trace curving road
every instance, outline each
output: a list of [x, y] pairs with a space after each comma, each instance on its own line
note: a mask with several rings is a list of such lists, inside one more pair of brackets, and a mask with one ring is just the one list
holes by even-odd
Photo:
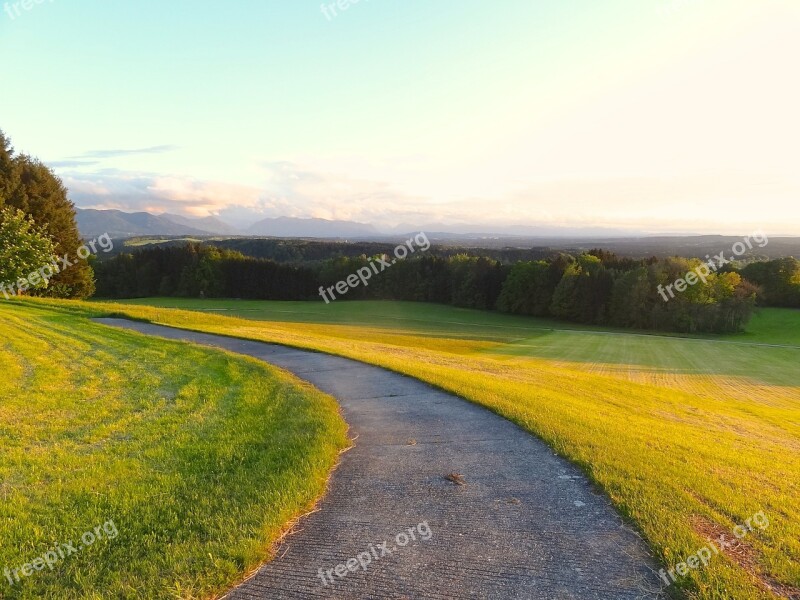
[[295, 533], [285, 540], [276, 558], [225, 597], [234, 600], [301, 598], [488, 599], [591, 599], [606, 600], [664, 598], [654, 564], [641, 540], [624, 524], [606, 499], [597, 492], [576, 467], [558, 457], [542, 442], [506, 420], [478, 406], [407, 377], [348, 359], [273, 345], [118, 319], [97, 319], [102, 323], [151, 335], [208, 345], [251, 356], [289, 371], [339, 400], [356, 446], [344, 455], [318, 511], [302, 520]]

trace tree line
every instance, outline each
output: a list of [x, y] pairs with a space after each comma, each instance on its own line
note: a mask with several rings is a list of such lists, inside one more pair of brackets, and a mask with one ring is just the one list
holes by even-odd
[[[756, 305], [800, 307], [800, 262], [792, 258], [750, 264], [738, 271], [729, 265], [666, 301], [657, 291], [698, 267], [700, 260], [679, 258], [637, 260], [619, 257], [601, 249], [577, 255], [555, 254], [540, 260], [525, 260], [508, 263], [488, 257], [463, 255], [443, 256], [428, 254], [399, 262], [370, 280], [368, 285], [350, 289], [343, 299], [388, 299], [439, 303], [462, 307], [560, 319], [578, 323], [681, 332], [732, 332], [742, 330]], [[239, 252], [202, 244], [187, 243], [177, 246], [145, 248], [96, 263], [97, 296], [111, 298], [167, 296], [277, 300], [320, 300], [318, 288], [331, 286], [368, 265], [371, 255], [339, 256], [299, 264], [249, 257]]]
[[[241, 253], [249, 257], [273, 260], [280, 263], [304, 264], [321, 263], [334, 258], [343, 257], [356, 258], [362, 255], [373, 256], [380, 254], [391, 254], [398, 243], [402, 243], [402, 237], [387, 241], [351, 241], [268, 238], [236, 238], [203, 240], [196, 243]], [[451, 257], [462, 254], [490, 258], [505, 263], [511, 263], [521, 260], [536, 260], [546, 258], [553, 254], [553, 249], [546, 247], [518, 248], [496, 248], [448, 245], [433, 245], [426, 254], [441, 257]], [[130, 251], [131, 244], [140, 244], [144, 242], [151, 247], [171, 247], [182, 246], [186, 243], [186, 239], [176, 239], [165, 236], [139, 236], [126, 240], [128, 245], [119, 244], [114, 253], [117, 254]]]
[[311, 269], [282, 264], [269, 260], [248, 258], [238, 252], [192, 243], [179, 246], [147, 248], [130, 254], [120, 254], [108, 260], [97, 262], [94, 266], [97, 283], [96, 296], [103, 298], [128, 298], [162, 296], [189, 297], [232, 297], [267, 300], [287, 300], [306, 299], [314, 295], [316, 282], [315, 273]]

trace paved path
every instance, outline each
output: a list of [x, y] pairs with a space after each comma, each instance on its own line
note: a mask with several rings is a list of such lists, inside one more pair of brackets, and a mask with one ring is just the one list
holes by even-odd
[[[167, 338], [186, 340], [252, 356], [288, 370], [338, 399], [357, 445], [344, 455], [318, 511], [303, 520], [295, 534], [287, 538], [276, 559], [228, 595], [231, 600], [341, 598], [447, 599], [480, 598], [615, 600], [663, 597], [644, 544], [621, 521], [606, 499], [594, 490], [577, 468], [554, 455], [545, 444], [506, 420], [482, 408], [407, 377], [348, 359], [278, 346], [116, 319], [99, 319], [103, 323]], [[346, 576], [338, 578], [335, 568], [360, 554], [367, 570], [339, 568]], [[454, 472], [463, 475], [465, 485], [457, 485], [444, 477]], [[416, 541], [409, 539], [412, 527]]]

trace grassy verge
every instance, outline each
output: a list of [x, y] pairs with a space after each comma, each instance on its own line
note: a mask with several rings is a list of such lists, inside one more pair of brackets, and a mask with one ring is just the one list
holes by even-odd
[[[384, 303], [357, 303], [251, 306], [269, 321], [256, 321], [243, 303], [232, 301], [220, 305], [204, 304], [202, 308], [231, 309], [217, 312], [191, 312], [141, 306], [84, 305], [80, 310], [114, 312], [172, 326], [293, 345], [346, 356], [411, 375], [488, 407], [542, 438], [560, 454], [580, 465], [643, 534], [664, 566], [673, 567], [707, 544], [709, 534], [733, 536], [732, 529], [762, 510], [769, 519], [768, 528], [754, 531], [701, 569], [690, 570], [678, 583], [683, 593], [706, 599], [755, 599], [794, 596], [800, 591], [800, 392], [797, 375], [800, 350], [737, 342], [574, 331], [548, 331], [537, 321], [438, 307]], [[798, 312], [789, 312], [769, 319], [783, 319], [783, 333], [798, 330]], [[219, 316], [234, 311], [249, 315], [249, 319]], [[769, 332], [761, 331], [758, 340], [772, 342]]]
[[[346, 427], [332, 398], [265, 364], [231, 354], [105, 328], [83, 318], [85, 311], [14, 302], [0, 305], [0, 569], [9, 568], [12, 582], [0, 573], [0, 597], [11, 599], [74, 598], [208, 598], [228, 588], [267, 556], [271, 545], [289, 521], [310, 508], [322, 491], [340, 450], [347, 445]], [[21, 568], [57, 546], [71, 543], [75, 552], [26, 577]], [[93, 544], [82, 543], [81, 535], [106, 525]]]

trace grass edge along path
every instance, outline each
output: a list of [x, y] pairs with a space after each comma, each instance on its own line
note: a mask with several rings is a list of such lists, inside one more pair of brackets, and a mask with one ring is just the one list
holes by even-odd
[[277, 542], [297, 518], [312, 510], [325, 490], [340, 453], [351, 444], [336, 400], [292, 375], [256, 359], [224, 351], [114, 330], [89, 322], [80, 311], [61, 303], [50, 308], [29, 302], [0, 305], [1, 363], [0, 436], [0, 568], [18, 569], [51, 549], [111, 520], [119, 534], [65, 557], [51, 570], [36, 571], [11, 585], [2, 575], [0, 598], [23, 600], [43, 598], [177, 598], [193, 600], [219, 597], [264, 563]]

